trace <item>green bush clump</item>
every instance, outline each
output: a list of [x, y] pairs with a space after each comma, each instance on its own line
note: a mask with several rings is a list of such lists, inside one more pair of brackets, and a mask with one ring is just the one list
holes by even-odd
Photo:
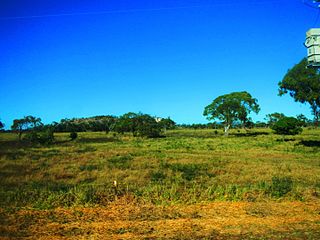
[[157, 171], [155, 172], [151, 172], [150, 177], [152, 182], [161, 182], [166, 178], [166, 174], [161, 171]]
[[274, 177], [272, 178], [271, 191], [271, 195], [274, 197], [282, 197], [291, 191], [292, 191], [293, 187], [293, 182], [291, 178], [289, 177]]
[[49, 144], [50, 144], [54, 141], [54, 137], [53, 132], [51, 129], [47, 129], [47, 130], [40, 132], [33, 131], [29, 132], [25, 135], [24, 140], [25, 140], [32, 143]]
[[75, 140], [78, 136], [77, 132], [71, 132], [69, 136], [71, 140]]
[[275, 131], [276, 134], [289, 135], [294, 135], [298, 134], [302, 132], [301, 123], [300, 121], [293, 117], [284, 117], [280, 119], [275, 123], [271, 126], [271, 129]]
[[186, 180], [190, 181], [197, 177], [203, 169], [203, 166], [202, 166], [198, 164], [186, 164], [174, 163], [169, 166], [171, 170], [175, 171], [176, 172], [181, 172], [182, 174], [182, 178], [186, 179]]

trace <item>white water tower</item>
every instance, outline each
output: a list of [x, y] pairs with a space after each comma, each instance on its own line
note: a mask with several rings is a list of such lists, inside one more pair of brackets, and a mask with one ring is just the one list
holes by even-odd
[[320, 66], [320, 28], [311, 28], [311, 29], [307, 31], [306, 36], [305, 46], [307, 47], [307, 51], [308, 67], [314, 67], [319, 68]]

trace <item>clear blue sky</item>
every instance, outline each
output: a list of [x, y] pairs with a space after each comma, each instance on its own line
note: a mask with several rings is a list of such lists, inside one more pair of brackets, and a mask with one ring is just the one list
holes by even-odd
[[131, 111], [165, 117], [169, 116], [178, 123], [204, 123], [208, 121], [202, 116], [204, 107], [212, 102], [217, 96], [235, 91], [247, 91], [258, 99], [261, 109], [260, 115], [252, 115], [254, 120], [263, 120], [266, 114], [279, 111], [292, 116], [302, 113], [311, 118], [309, 106], [294, 102], [291, 97], [277, 97], [277, 83], [281, 81], [287, 70], [307, 55], [303, 45], [306, 30], [315, 26], [318, 10], [303, 5], [302, 0], [252, 0], [246, 1], [226, 0], [155, 0], [151, 1], [95, 0], [1, 0], [0, 5], [0, 107], [0, 120], [10, 127], [13, 119], [29, 115], [40, 117], [46, 124], [66, 118], [113, 114], [118, 115]]

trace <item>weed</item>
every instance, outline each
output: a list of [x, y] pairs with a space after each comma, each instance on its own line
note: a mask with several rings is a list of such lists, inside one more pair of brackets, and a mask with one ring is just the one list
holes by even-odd
[[271, 191], [271, 195], [274, 197], [275, 197], [279, 198], [284, 196], [291, 191], [292, 191], [293, 187], [293, 182], [291, 178], [292, 177], [279, 177], [275, 176], [277, 177], [272, 177]]
[[151, 172], [150, 177], [152, 182], [161, 182], [166, 178], [166, 174], [160, 171], [155, 171], [157, 172]]

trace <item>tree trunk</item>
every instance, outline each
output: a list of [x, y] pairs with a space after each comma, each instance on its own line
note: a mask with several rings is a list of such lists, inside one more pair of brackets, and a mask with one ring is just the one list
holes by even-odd
[[314, 114], [314, 124], [316, 128], [319, 126], [320, 109], [318, 109], [318, 105], [315, 103], [311, 105], [313, 116]]
[[228, 136], [229, 131], [230, 127], [229, 123], [228, 126], [227, 124], [224, 128], [224, 135], [227, 136]]
[[22, 131], [19, 131], [18, 135], [19, 141], [21, 141], [22, 135]]

